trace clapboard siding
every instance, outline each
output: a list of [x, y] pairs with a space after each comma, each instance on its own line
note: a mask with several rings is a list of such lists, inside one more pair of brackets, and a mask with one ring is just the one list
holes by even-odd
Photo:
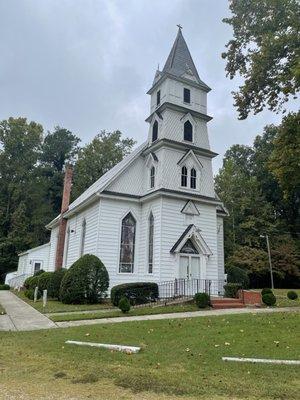
[[162, 206], [162, 231], [161, 240], [162, 244], [161, 269], [161, 281], [175, 279], [177, 276], [177, 271], [176, 256], [170, 253], [170, 250], [184, 231], [188, 224], [192, 223], [201, 229], [201, 234], [213, 253], [207, 262], [207, 279], [218, 279], [218, 265], [217, 242], [216, 234], [217, 230], [216, 223], [216, 210], [214, 205], [207, 205], [199, 203], [195, 203], [201, 215], [192, 217], [187, 224], [184, 214], [181, 211], [186, 201], [164, 198]]
[[35, 248], [29, 250], [26, 253], [19, 256], [18, 269], [18, 275], [27, 274], [34, 275], [34, 262], [41, 262], [41, 268], [45, 271], [51, 271], [49, 264], [50, 247], [50, 243], [39, 246]]
[[[66, 237], [65, 240], [65, 247], [64, 260], [63, 265], [68, 269], [80, 256], [81, 242], [83, 225], [83, 221], [86, 220], [86, 231], [84, 245], [84, 249], [83, 254], [97, 254], [98, 225], [99, 203], [101, 202], [98, 200], [92, 205], [76, 215], [72, 217], [68, 220]], [[70, 238], [68, 241], [68, 231], [70, 231]]]
[[54, 271], [55, 269], [55, 261], [57, 244], [59, 227], [57, 226], [51, 229], [50, 244], [49, 264], [49, 271]]

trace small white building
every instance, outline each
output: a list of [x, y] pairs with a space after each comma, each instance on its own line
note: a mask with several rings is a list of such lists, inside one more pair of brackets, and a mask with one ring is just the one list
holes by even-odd
[[[224, 279], [223, 219], [227, 214], [220, 200], [215, 193], [212, 166], [212, 159], [217, 155], [210, 148], [207, 125], [212, 118], [207, 114], [207, 93], [211, 90], [200, 78], [180, 29], [162, 72], [156, 71], [154, 81], [148, 93], [151, 99], [149, 116], [146, 120], [149, 125], [148, 139], [122, 161], [101, 177], [70, 205], [66, 211], [47, 225], [51, 232], [50, 243], [22, 254], [20, 258], [18, 273], [33, 273], [35, 268], [54, 270], [57, 258], [59, 225], [63, 219], [65, 225], [63, 267], [69, 268], [82, 254], [93, 254], [99, 257], [107, 268], [110, 279], [110, 288], [118, 284], [127, 282], [150, 281], [159, 283], [181, 279], [202, 281], [211, 280], [215, 285], [215, 293], [222, 290]], [[39, 255], [40, 248], [44, 251], [45, 258]]]

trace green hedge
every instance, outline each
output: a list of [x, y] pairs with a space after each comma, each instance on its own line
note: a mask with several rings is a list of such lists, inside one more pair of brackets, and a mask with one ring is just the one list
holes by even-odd
[[[31, 300], [34, 300], [34, 289], [33, 289], [29, 288], [31, 289], [26, 289], [24, 293], [27, 298]], [[38, 290], [37, 295], [37, 299], [41, 298], [41, 292], [42, 291]]]
[[129, 301], [131, 305], [143, 304], [155, 301], [158, 297], [158, 284], [151, 282], [136, 282], [134, 283], [128, 283], [115, 286], [111, 289], [111, 300], [114, 305], [118, 306], [120, 301], [122, 297], [126, 297]]
[[48, 296], [55, 299], [59, 299], [60, 288], [62, 280], [67, 270], [63, 268], [53, 272], [50, 278], [49, 284], [48, 287]]
[[297, 300], [298, 298], [298, 294], [294, 291], [288, 291], [287, 294], [288, 299], [293, 300]]
[[86, 254], [75, 262], [64, 275], [61, 283], [60, 292], [60, 298], [63, 303], [72, 304], [99, 303], [103, 297], [104, 297], [109, 286], [109, 275], [104, 265], [97, 256]]
[[210, 304], [210, 298], [208, 294], [206, 293], [196, 293], [194, 297], [194, 300], [196, 304], [199, 308], [207, 308]]
[[267, 305], [268, 306], [274, 306], [276, 303], [276, 298], [274, 294], [272, 293], [265, 293], [262, 297], [262, 299], [263, 303]]
[[39, 275], [35, 275], [33, 276], [32, 276], [26, 279], [23, 285], [26, 289], [34, 289], [37, 285], [38, 287]]
[[242, 289], [242, 285], [238, 283], [226, 283], [228, 284], [224, 285], [225, 293], [225, 297], [233, 298], [237, 298], [239, 289]]
[[0, 284], [0, 290], [10, 290], [10, 286], [7, 284]]
[[130, 310], [131, 306], [129, 301], [126, 297], [122, 297], [119, 302], [118, 306], [120, 310], [124, 313], [128, 313]]
[[46, 290], [48, 291], [51, 278], [54, 273], [52, 272], [45, 272], [39, 275], [38, 276], [38, 286], [40, 291]]
[[261, 294], [262, 296], [266, 294], [272, 293], [273, 295], [273, 293], [272, 289], [268, 288], [264, 288], [261, 290]]

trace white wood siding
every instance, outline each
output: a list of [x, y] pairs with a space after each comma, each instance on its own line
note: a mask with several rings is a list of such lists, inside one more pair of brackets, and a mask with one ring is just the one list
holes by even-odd
[[51, 229], [50, 244], [49, 264], [49, 271], [54, 271], [55, 269], [55, 264], [56, 252], [58, 236], [59, 227], [57, 226]]
[[218, 259], [218, 279], [223, 281], [224, 277], [224, 234], [223, 221], [223, 217], [217, 217], [217, 239]]
[[45, 271], [51, 271], [49, 264], [50, 247], [50, 243], [31, 249], [25, 254], [19, 256], [18, 267], [18, 275], [27, 274], [34, 275], [34, 262], [41, 262], [41, 268]]

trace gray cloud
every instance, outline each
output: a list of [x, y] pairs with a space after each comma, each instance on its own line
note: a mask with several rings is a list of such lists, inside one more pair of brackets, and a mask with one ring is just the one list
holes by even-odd
[[58, 124], [71, 130], [80, 136], [83, 142], [87, 142], [101, 129], [119, 129], [126, 135], [134, 138], [140, 143], [146, 138], [148, 126], [144, 121], [149, 112], [149, 98], [146, 93], [150, 86], [158, 63], [164, 64], [177, 32], [176, 24], [181, 23], [184, 28], [183, 33], [192, 54], [200, 76], [213, 89], [209, 94], [208, 103], [209, 113], [215, 118], [209, 124], [211, 148], [221, 154], [214, 163], [215, 171], [221, 166], [222, 156], [228, 147], [235, 143], [250, 144], [256, 134], [260, 133], [266, 124], [279, 122], [281, 117], [267, 111], [243, 121], [237, 121], [237, 114], [232, 105], [231, 91], [239, 84], [225, 77], [225, 64], [220, 55], [231, 34], [230, 28], [222, 23], [222, 18], [228, 15], [228, 2], [224, 0], [106, 0], [0, 0], [0, 119], [21, 116], [41, 122], [46, 131]]

